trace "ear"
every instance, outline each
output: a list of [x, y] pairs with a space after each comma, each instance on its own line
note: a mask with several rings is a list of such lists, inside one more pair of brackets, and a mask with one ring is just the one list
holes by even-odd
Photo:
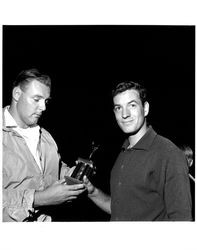
[[149, 103], [146, 101], [144, 104], [144, 116], [146, 117], [148, 115], [149, 111]]
[[16, 88], [15, 86], [12, 92], [12, 95], [13, 99], [17, 102], [18, 101], [20, 97], [22, 92], [20, 88], [20, 87], [17, 86]]

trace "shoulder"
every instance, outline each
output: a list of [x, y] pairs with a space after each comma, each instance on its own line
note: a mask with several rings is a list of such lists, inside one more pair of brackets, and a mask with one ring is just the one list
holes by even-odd
[[42, 127], [40, 129], [43, 136], [46, 135], [52, 137], [50, 133], [48, 132], [50, 131], [48, 131]]
[[160, 154], [166, 158], [171, 159], [173, 158], [177, 160], [179, 159], [181, 161], [185, 161], [185, 158], [184, 154], [180, 148], [174, 143], [169, 139], [163, 136], [157, 134], [156, 138], [155, 139], [155, 149], [159, 151]]
[[174, 150], [176, 151], [180, 151], [180, 149], [169, 139], [165, 137], [158, 134], [157, 134], [155, 138], [155, 144], [163, 149], [163, 150], [168, 151]]
[[41, 127], [40, 130], [41, 130], [41, 134], [42, 138], [43, 138], [50, 143], [52, 143], [56, 145], [56, 143], [54, 139], [50, 133], [45, 129]]

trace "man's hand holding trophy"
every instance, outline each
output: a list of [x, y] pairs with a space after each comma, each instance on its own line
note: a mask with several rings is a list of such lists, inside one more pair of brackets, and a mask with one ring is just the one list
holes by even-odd
[[100, 146], [95, 146], [94, 142], [92, 142], [92, 150], [88, 159], [78, 158], [76, 162], [76, 166], [73, 171], [71, 175], [72, 176], [65, 176], [65, 180], [67, 185], [69, 185], [78, 184], [83, 182], [83, 177], [85, 176], [89, 179], [93, 175], [96, 173], [96, 168], [92, 160], [92, 157], [95, 152], [98, 148]]

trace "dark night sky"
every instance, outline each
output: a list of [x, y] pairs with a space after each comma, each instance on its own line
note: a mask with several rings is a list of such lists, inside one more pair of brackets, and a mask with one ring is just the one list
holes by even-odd
[[106, 179], [106, 190], [109, 173], [123, 139], [123, 135], [117, 126], [113, 115], [110, 96], [111, 87], [117, 82], [124, 80], [131, 80], [143, 82], [149, 91], [150, 103], [149, 121], [157, 132], [168, 138], [177, 144], [189, 144], [194, 150], [195, 136], [195, 26], [90, 26], [3, 26], [3, 106], [8, 105], [11, 98], [11, 85], [17, 75], [21, 70], [34, 67], [50, 75], [52, 79], [52, 101], [39, 123], [52, 134], [56, 141], [64, 161], [70, 164], [79, 156], [88, 157], [92, 140], [101, 145], [96, 155], [98, 172], [97, 181], [105, 175]]

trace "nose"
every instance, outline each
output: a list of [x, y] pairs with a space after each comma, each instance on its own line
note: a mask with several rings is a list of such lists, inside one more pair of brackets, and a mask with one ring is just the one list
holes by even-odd
[[45, 111], [46, 109], [46, 104], [44, 99], [42, 99], [41, 101], [40, 99], [39, 106], [39, 107], [41, 111]]
[[129, 110], [127, 108], [123, 108], [122, 111], [122, 118], [125, 119], [130, 116]]

